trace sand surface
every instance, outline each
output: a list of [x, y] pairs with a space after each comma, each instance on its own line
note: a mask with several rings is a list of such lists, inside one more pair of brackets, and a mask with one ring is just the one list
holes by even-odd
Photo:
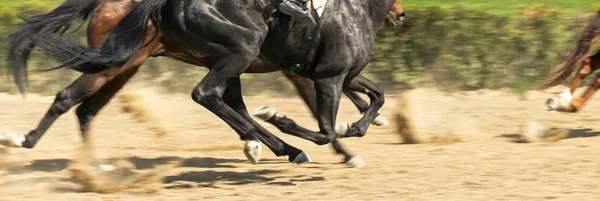
[[[398, 95], [389, 95], [381, 112], [392, 122], [386, 127], [371, 127], [365, 137], [342, 140], [349, 149], [361, 156], [368, 164], [359, 170], [339, 163], [342, 158], [334, 153], [330, 146], [321, 146], [283, 134], [271, 125], [263, 124], [268, 129], [287, 142], [306, 151], [313, 158], [313, 163], [302, 165], [289, 164], [286, 157], [278, 158], [265, 147], [260, 165], [253, 165], [248, 163], [242, 152], [243, 144], [233, 130], [207, 110], [191, 101], [188, 94], [163, 96], [155, 94], [150, 102], [168, 134], [159, 137], [146, 128], [147, 124], [134, 122], [128, 114], [121, 113], [121, 104], [115, 100], [102, 112], [94, 123], [93, 144], [98, 157], [130, 164], [125, 170], [131, 175], [142, 175], [142, 179], [120, 187], [120, 191], [109, 193], [90, 192], [73, 176], [69, 168], [82, 143], [73, 109], [59, 119], [33, 150], [17, 149], [1, 149], [0, 154], [0, 200], [80, 200], [84, 201], [107, 200], [328, 200], [576, 200], [600, 200], [600, 101], [591, 101], [579, 114], [563, 114], [543, 111], [544, 100], [560, 90], [545, 92], [532, 92], [523, 97], [500, 91], [486, 91], [446, 94], [428, 89], [417, 89], [406, 94], [412, 109], [409, 115], [422, 140], [431, 143], [415, 144], [403, 144], [396, 131], [395, 115], [398, 99]], [[32, 96], [23, 101], [20, 96], [0, 94], [0, 129], [23, 133], [35, 127], [54, 97]], [[263, 95], [245, 98], [250, 110], [265, 104], [279, 108], [280, 113], [311, 129], [316, 129], [317, 125], [300, 99], [296, 97], [282, 98]], [[510, 140], [520, 132], [520, 127], [531, 121], [536, 121], [546, 126], [570, 129], [567, 138], [549, 143], [515, 143]], [[347, 99], [343, 98], [338, 121], [352, 122], [361, 116]], [[440, 140], [451, 134], [455, 140], [448, 141]]]

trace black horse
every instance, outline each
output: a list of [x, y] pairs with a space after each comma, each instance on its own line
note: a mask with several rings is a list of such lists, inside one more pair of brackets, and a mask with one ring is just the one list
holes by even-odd
[[[37, 128], [29, 133], [23, 140], [17, 139], [15, 144], [31, 148], [56, 119], [76, 104], [82, 103], [77, 112], [83, 131], [89, 129], [89, 121], [97, 113], [137, 70], [139, 66], [150, 56], [165, 56], [198, 65], [208, 66], [210, 71], [192, 93], [192, 99], [205, 107], [229, 124], [240, 136], [242, 140], [260, 140], [279, 156], [288, 155], [290, 161], [301, 163], [309, 160], [302, 151], [280, 140], [252, 120], [243, 103], [239, 75], [250, 70], [251, 65], [259, 56], [294, 73], [310, 79], [314, 82], [320, 132], [314, 132], [296, 125], [288, 118], [279, 126], [284, 132], [301, 137], [322, 145], [333, 141], [337, 135], [334, 128], [342, 88], [367, 94], [372, 100], [363, 118], [353, 125], [343, 136], [347, 137], [364, 135], [369, 125], [375, 118], [378, 110], [383, 104], [383, 91], [366, 79], [355, 79], [368, 62], [377, 29], [390, 10], [393, 0], [342, 1], [329, 0], [317, 30], [295, 30], [294, 21], [277, 13], [275, 8], [281, 1], [270, 0], [210, 1], [160, 0], [144, 0], [121, 20], [116, 27], [103, 41], [98, 51], [71, 41], [59, 39], [52, 35], [29, 32], [25, 35], [33, 44], [37, 44], [49, 55], [71, 68], [84, 73], [77, 81], [57, 94], [55, 101]], [[13, 69], [20, 73], [23, 64], [11, 57], [14, 62]], [[309, 46], [303, 45], [300, 41], [308, 41]]]

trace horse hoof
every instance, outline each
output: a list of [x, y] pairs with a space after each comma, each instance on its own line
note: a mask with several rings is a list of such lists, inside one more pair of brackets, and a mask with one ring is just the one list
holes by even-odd
[[384, 126], [389, 124], [389, 122], [386, 118], [381, 115], [380, 115], [376, 117], [372, 122], [373, 125], [380, 126]]
[[292, 162], [299, 165], [302, 164], [303, 164], [311, 162], [311, 160], [309, 156], [304, 152], [301, 153], [297, 156], [296, 157]]
[[267, 106], [257, 108], [254, 112], [253, 110], [253, 115], [258, 118], [263, 119], [261, 120], [267, 121], [277, 114], [277, 109], [275, 108], [271, 108]]
[[340, 124], [338, 124], [335, 128], [335, 132], [337, 133], [337, 137], [339, 138], [344, 137], [348, 130], [349, 130], [350, 126], [348, 123], [344, 122]]
[[262, 150], [262, 148], [261, 143], [255, 140], [250, 140], [252, 141], [246, 141], [244, 149], [244, 153], [248, 159], [252, 164], [258, 164], [259, 160], [260, 162], [260, 157]]
[[25, 136], [10, 132], [1, 132], [0, 135], [0, 145], [2, 145], [8, 147], [23, 147], [23, 143], [25, 140]]
[[347, 164], [355, 168], [360, 168], [364, 166], [365, 165], [365, 161], [361, 158], [358, 156], [355, 157], [347, 161], [346, 164]]

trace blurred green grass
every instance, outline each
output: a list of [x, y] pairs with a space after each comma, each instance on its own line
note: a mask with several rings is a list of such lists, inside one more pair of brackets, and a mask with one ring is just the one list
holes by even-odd
[[63, 0], [1, 0], [0, 3], [0, 4], [17, 5], [29, 3], [34, 4], [53, 5], [57, 5], [65, 1]]
[[600, 2], [589, 0], [400, 0], [401, 3], [406, 6], [416, 6], [421, 5], [425, 6], [440, 5], [455, 5], [460, 4], [466, 6], [477, 7], [498, 13], [512, 13], [516, 11], [518, 5], [527, 4], [542, 4], [560, 7], [564, 9], [565, 12], [570, 13], [578, 11], [594, 11], [600, 7]]
[[14, 4], [32, 3], [51, 3], [58, 4], [63, 2], [63, 0], [2, 0], [1, 3]]
[[[572, 14], [578, 12], [594, 12], [600, 8], [600, 2], [591, 0], [488, 0], [490, 1], [482, 0], [400, 0], [402, 4], [406, 7], [440, 5], [438, 6], [460, 5], [473, 8], [473, 7], [499, 14], [515, 14], [519, 5], [530, 4], [541, 4], [559, 7], [563, 9], [564, 14]], [[50, 5], [56, 5], [61, 3], [65, 0], [1, 0], [0, 4], [17, 5], [27, 3]]]
[[[505, 87], [521, 91], [532, 89], [545, 77], [550, 68], [562, 62], [572, 48], [577, 35], [585, 23], [586, 16], [600, 7], [600, 2], [588, 0], [447, 0], [400, 0], [405, 7], [408, 17], [401, 29], [395, 29], [380, 32], [373, 52], [373, 60], [365, 70], [364, 75], [372, 79], [382, 86], [393, 91], [414, 87], [437, 87], [449, 90], [459, 90], [496, 89]], [[157, 58], [149, 60], [137, 77], [140, 80], [151, 80], [168, 72], [179, 79], [166, 81], [160, 84], [171, 91], [187, 93], [198, 81], [206, 71], [191, 67], [171, 59]], [[0, 0], [0, 46], [6, 46], [8, 42], [5, 37], [19, 20], [18, 15], [26, 16], [51, 10], [65, 0]], [[30, 72], [31, 91], [51, 94], [69, 84], [78, 74], [73, 71], [63, 69], [53, 72]], [[254, 91], [270, 91], [294, 93], [291, 84], [278, 73], [259, 75], [243, 75], [243, 82], [252, 83]], [[35, 51], [30, 63], [30, 69], [43, 69], [53, 67], [46, 57]], [[15, 92], [14, 83], [8, 79], [0, 80], [0, 92]], [[0, 66], [6, 66], [5, 51], [0, 49]], [[70, 37], [85, 40], [85, 29]], [[0, 74], [5, 74], [9, 72], [6, 68], [0, 68]]]

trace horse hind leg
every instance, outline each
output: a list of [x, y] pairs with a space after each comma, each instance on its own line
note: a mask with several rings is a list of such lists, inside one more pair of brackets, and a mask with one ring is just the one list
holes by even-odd
[[349, 81], [349, 83], [343, 88], [346, 90], [359, 91], [368, 95], [371, 100], [368, 109], [364, 113], [363, 117], [358, 121], [352, 124], [351, 126], [345, 123], [340, 124], [336, 126], [336, 132], [345, 137], [361, 137], [365, 135], [368, 128], [371, 123], [379, 116], [378, 111], [383, 105], [385, 103], [383, 91], [371, 81], [366, 78], [361, 76], [358, 76]]
[[91, 126], [91, 123], [94, 118], [101, 109], [108, 104], [108, 103], [123, 86], [129, 81], [131, 77], [137, 73], [139, 66], [124, 73], [118, 77], [104, 85], [100, 90], [81, 103], [76, 110], [76, 114], [78, 119], [82, 138], [85, 144], [90, 144], [89, 139], [89, 134]]
[[85, 100], [91, 96], [109, 81], [108, 77], [102, 74], [92, 74], [94, 75], [84, 74], [77, 79], [69, 86], [57, 93], [54, 101], [43, 118], [41, 120], [36, 128], [21, 138], [15, 138], [16, 134], [12, 136], [3, 136], [0, 140], [0, 144], [7, 146], [17, 147], [32, 148], [35, 146], [38, 141], [55, 121], [63, 114], [70, 110], [75, 105]]
[[[296, 74], [284, 72], [283, 73], [294, 85], [298, 93], [310, 110], [316, 119], [317, 113], [316, 97], [313, 81], [307, 78], [302, 77]], [[293, 121], [284, 117], [276, 116], [277, 110], [278, 109], [270, 107], [264, 106], [254, 111], [253, 115], [273, 125], [286, 134], [291, 134], [301, 132], [310, 132], [305, 130], [299, 131], [295, 130], [295, 128], [299, 128]], [[343, 162], [349, 164], [354, 167], [360, 167], [364, 165], [364, 161], [360, 157], [353, 154], [345, 147], [339, 139], [337, 139], [332, 142], [332, 147], [336, 153], [343, 156], [344, 158]], [[363, 102], [368, 108], [368, 104], [358, 97], [358, 100]], [[354, 104], [360, 109], [362, 105]]]
[[137, 54], [130, 63], [118, 69], [114, 68], [95, 74], [84, 74], [64, 89], [57, 93], [54, 101], [43, 118], [41, 120], [36, 128], [28, 133], [27, 135], [20, 137], [16, 134], [0, 136], [0, 145], [15, 147], [33, 148], [50, 127], [60, 116], [68, 111], [74, 106], [86, 100], [95, 94], [107, 84], [115, 78], [138, 67], [147, 57], [142, 54]]
[[[343, 93], [348, 97], [362, 114], [363, 114], [367, 111], [369, 107], [369, 103], [365, 101], [354, 91], [349, 90], [345, 88]], [[373, 120], [371, 124], [373, 125], [380, 126], [384, 126], [389, 124], [389, 121], [382, 115], [378, 113], [375, 113], [377, 117]]]
[[256, 57], [258, 50], [251, 50], [257, 52], [232, 53], [222, 57], [214, 62], [211, 66], [211, 70], [194, 89], [191, 96], [194, 101], [210, 111], [230, 126], [240, 137], [241, 141], [251, 141], [260, 140], [264, 143], [273, 140], [272, 151], [278, 156], [282, 156], [286, 155], [291, 156], [295, 154], [290, 152], [281, 141], [274, 138], [261, 138], [261, 133], [262, 128], [256, 126], [249, 117], [245, 117], [239, 113], [239, 110], [245, 107], [241, 97], [241, 87], [239, 81], [239, 76]]
[[335, 140], [337, 135], [335, 131], [335, 121], [339, 107], [339, 102], [342, 94], [343, 76], [339, 75], [339, 76], [330, 77], [314, 80], [316, 99], [316, 117], [319, 125], [320, 131], [316, 132], [300, 126], [290, 119], [283, 117], [276, 117], [273, 111], [269, 112], [267, 108], [259, 108], [254, 113], [256, 116], [262, 119], [267, 119], [271, 124], [275, 124], [282, 132], [311, 141], [318, 145], [323, 145], [331, 143]]
[[[271, 133], [251, 118], [247, 110], [242, 97], [240, 80], [238, 76], [232, 80], [223, 95], [223, 100], [227, 105], [252, 124], [256, 130], [257, 138], [273, 151], [278, 156], [288, 155], [288, 161], [298, 164], [306, 163], [310, 162], [310, 157], [302, 151], [286, 143]], [[260, 143], [254, 140], [249, 140], [246, 144], [244, 151], [250, 161], [255, 164], [259, 162], [261, 149], [260, 148]]]

